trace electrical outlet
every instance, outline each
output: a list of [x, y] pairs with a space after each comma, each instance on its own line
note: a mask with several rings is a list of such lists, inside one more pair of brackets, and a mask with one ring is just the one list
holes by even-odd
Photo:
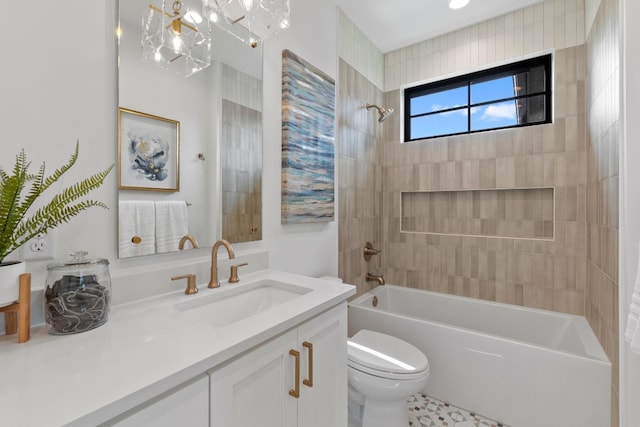
[[37, 235], [22, 246], [22, 258], [25, 260], [42, 260], [55, 258], [55, 234], [54, 230], [51, 230], [47, 233], [41, 233]]

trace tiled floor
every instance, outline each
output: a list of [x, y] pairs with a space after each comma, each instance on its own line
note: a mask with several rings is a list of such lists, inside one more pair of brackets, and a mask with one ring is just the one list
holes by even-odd
[[410, 398], [408, 402], [409, 410], [409, 425], [412, 427], [509, 427], [505, 425], [451, 405], [420, 393], [417, 393]]

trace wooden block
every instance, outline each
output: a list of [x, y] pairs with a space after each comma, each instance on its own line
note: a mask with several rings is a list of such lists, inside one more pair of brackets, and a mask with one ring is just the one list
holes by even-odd
[[30, 338], [30, 317], [31, 295], [31, 273], [25, 273], [19, 276], [19, 309], [17, 314], [18, 320], [18, 343], [26, 343]]
[[0, 313], [4, 312], [5, 316], [5, 332], [7, 336], [18, 332], [18, 342], [21, 343], [27, 342], [30, 338], [30, 316], [31, 294], [31, 277], [30, 273], [25, 273], [20, 275], [19, 280], [19, 299], [16, 303], [0, 308]]
[[7, 311], [9, 312], [5, 312], [5, 331], [6, 335], [10, 335], [16, 333], [18, 329], [18, 319], [17, 312], [15, 311]]

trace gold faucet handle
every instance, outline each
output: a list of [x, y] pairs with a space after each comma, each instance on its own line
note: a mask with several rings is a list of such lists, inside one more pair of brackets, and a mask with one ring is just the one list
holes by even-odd
[[374, 248], [372, 243], [370, 242], [366, 242], [364, 247], [363, 250], [364, 259], [368, 261], [370, 260], [373, 255], [376, 255], [382, 251]]
[[238, 267], [246, 266], [249, 264], [247, 263], [241, 263], [243, 264], [231, 265], [230, 270], [230, 276], [228, 280], [229, 283], [235, 283], [239, 282], [238, 271]]
[[187, 274], [185, 275], [171, 277], [172, 282], [173, 281], [183, 279], [187, 279], [187, 286], [184, 293], [187, 295], [191, 295], [197, 293], [198, 289], [196, 285], [196, 275], [194, 274]]

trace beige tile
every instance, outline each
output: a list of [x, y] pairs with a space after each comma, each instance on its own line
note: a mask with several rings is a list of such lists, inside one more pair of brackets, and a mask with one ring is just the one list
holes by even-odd
[[[354, 222], [339, 220], [339, 263], [347, 262], [363, 242], [356, 242], [370, 228], [384, 243], [381, 261], [387, 281], [474, 297], [587, 315], [602, 344], [616, 359], [617, 335], [613, 320], [617, 318], [617, 226], [618, 206], [617, 187], [619, 130], [615, 123], [619, 119], [618, 102], [613, 76], [616, 69], [609, 54], [598, 71], [602, 78], [594, 82], [595, 72], [587, 67], [587, 60], [603, 54], [601, 46], [609, 46], [615, 51], [615, 42], [605, 30], [613, 18], [598, 17], [591, 32], [591, 45], [562, 48], [580, 42], [579, 13], [585, 6], [556, 9], [554, 0], [525, 9], [522, 13], [522, 32], [516, 33], [521, 18], [494, 20], [476, 25], [477, 31], [460, 31], [420, 44], [419, 55], [430, 55], [429, 60], [420, 60], [417, 77], [423, 79], [445, 74], [474, 61], [472, 43], [477, 42], [477, 62], [484, 65], [507, 57], [508, 52], [555, 47], [556, 63], [555, 123], [548, 125], [455, 138], [436, 139], [407, 148], [398, 143], [399, 115], [394, 115], [391, 126], [352, 119], [346, 112], [338, 113], [338, 126], [352, 126], [348, 131], [337, 129], [338, 139], [350, 135], [361, 144], [347, 150], [360, 163], [352, 166], [339, 160], [339, 215], [361, 213], [365, 218], [353, 217]], [[442, 192], [464, 189], [510, 189], [535, 186], [555, 187], [555, 204], [553, 196], [522, 200], [501, 198], [499, 192], [494, 200], [467, 199], [460, 194], [455, 203], [435, 206], [435, 197], [426, 208], [423, 204], [411, 218], [418, 228], [475, 231], [487, 234], [523, 232], [528, 226], [533, 235], [556, 240], [545, 241], [428, 235], [422, 236], [400, 233], [399, 191], [430, 189]], [[416, 48], [384, 57], [386, 81], [394, 80], [394, 106], [400, 107], [398, 86], [416, 75]], [[358, 188], [366, 192], [367, 168], [379, 164], [373, 188], [379, 192], [378, 198], [367, 196], [351, 201]], [[376, 97], [387, 100], [372, 84], [352, 73], [347, 75]], [[599, 14], [615, 15], [611, 6], [601, 8]], [[353, 276], [359, 268], [352, 267], [351, 276], [363, 282], [363, 275]], [[370, 95], [354, 95], [354, 105]], [[369, 223], [372, 209], [379, 226]], [[504, 40], [508, 31], [518, 41]], [[389, 66], [399, 64], [392, 77]], [[342, 239], [342, 234], [354, 235], [352, 239]], [[367, 138], [375, 140], [376, 144], [364, 143]], [[588, 110], [582, 106], [598, 102]], [[369, 285], [362, 283], [359, 293]], [[348, 270], [339, 264], [340, 273]]]
[[496, 188], [511, 188], [515, 186], [516, 182], [516, 178], [515, 161], [513, 157], [503, 157], [496, 159]]

